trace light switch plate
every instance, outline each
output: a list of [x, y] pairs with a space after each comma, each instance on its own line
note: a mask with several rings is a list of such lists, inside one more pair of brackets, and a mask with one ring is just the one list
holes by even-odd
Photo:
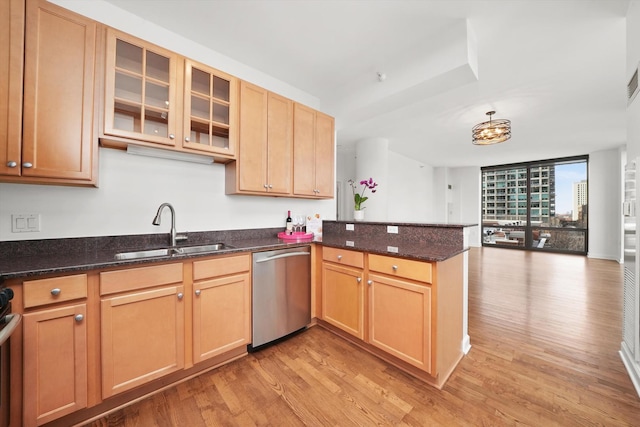
[[398, 226], [394, 226], [388, 225], [387, 228], [387, 233], [394, 234], [398, 234]]
[[11, 214], [12, 233], [33, 232], [40, 232], [40, 214]]

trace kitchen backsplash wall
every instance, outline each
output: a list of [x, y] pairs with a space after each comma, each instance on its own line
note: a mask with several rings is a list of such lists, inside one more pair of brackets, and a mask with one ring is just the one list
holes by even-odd
[[[254, 196], [226, 196], [224, 189], [224, 164], [205, 165], [130, 155], [123, 151], [100, 148], [99, 188], [84, 188], [0, 183], [0, 241], [158, 233], [168, 233], [170, 228], [169, 211], [164, 211], [161, 226], [153, 226], [152, 221], [159, 205], [164, 202], [172, 203], [176, 211], [176, 227], [178, 231], [206, 231], [215, 230], [284, 227], [287, 209], [294, 214], [318, 213], [324, 218], [335, 219], [335, 200], [311, 200]], [[40, 214], [41, 232], [11, 233], [11, 214]]]

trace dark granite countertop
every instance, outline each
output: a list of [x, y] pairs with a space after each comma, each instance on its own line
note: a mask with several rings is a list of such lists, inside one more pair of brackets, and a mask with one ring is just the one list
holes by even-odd
[[426, 244], [422, 242], [414, 242], [410, 241], [398, 243], [385, 242], [378, 238], [346, 238], [343, 236], [323, 236], [321, 244], [325, 246], [354, 250], [371, 253], [434, 262], [439, 262], [444, 261], [468, 250], [468, 248], [457, 246], [438, 244]]
[[[36, 276], [48, 274], [63, 274], [81, 271], [148, 264], [156, 262], [179, 261], [187, 259], [246, 252], [254, 252], [287, 248], [306, 245], [310, 244], [311, 240], [295, 241], [289, 242], [277, 238], [277, 233], [266, 234], [262, 233], [255, 237], [240, 235], [235, 238], [228, 236], [222, 240], [217, 236], [210, 240], [203, 238], [195, 239], [177, 247], [216, 243], [222, 241], [229, 247], [222, 250], [207, 253], [179, 254], [167, 256], [122, 260], [115, 259], [115, 255], [120, 252], [165, 248], [169, 246], [152, 241], [133, 243], [124, 246], [104, 243], [107, 238], [63, 239], [48, 242], [44, 241], [33, 242], [32, 246], [39, 245], [41, 249], [24, 250], [28, 242], [13, 245], [23, 250], [9, 250], [0, 251], [0, 279]], [[91, 239], [99, 239], [100, 243], [87, 242]]]

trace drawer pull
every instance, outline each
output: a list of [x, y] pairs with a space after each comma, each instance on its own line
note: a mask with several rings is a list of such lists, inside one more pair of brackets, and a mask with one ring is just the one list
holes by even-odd
[[50, 291], [51, 295], [56, 296], [57, 296], [61, 293], [61, 289], [57, 288], [55, 288]]
[[79, 314], [75, 316], [76, 323], [77, 322], [81, 322], [84, 318], [83, 314]]
[[183, 292], [182, 294], [181, 292], [177, 294], [177, 296], [178, 300], [182, 300], [183, 298]]
[[373, 281], [372, 280], [368, 280], [367, 283], [368, 285], [372, 285], [373, 283]]
[[196, 290], [195, 293], [196, 296], [200, 296], [201, 294], [201, 290]]
[[392, 269], [395, 271], [399, 270], [398, 269], [398, 266], [396, 265], [392, 265]]
[[359, 284], [362, 280], [362, 278], [360, 277], [359, 278], [358, 276], [357, 281]]
[[338, 255], [337, 258], [339, 260], [343, 259], [342, 258], [342, 255]]

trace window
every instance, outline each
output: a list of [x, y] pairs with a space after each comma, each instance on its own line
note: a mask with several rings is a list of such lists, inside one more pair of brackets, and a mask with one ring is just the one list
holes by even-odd
[[587, 254], [588, 218], [588, 156], [568, 158], [482, 168], [482, 218], [483, 246], [496, 246], [512, 248]]

